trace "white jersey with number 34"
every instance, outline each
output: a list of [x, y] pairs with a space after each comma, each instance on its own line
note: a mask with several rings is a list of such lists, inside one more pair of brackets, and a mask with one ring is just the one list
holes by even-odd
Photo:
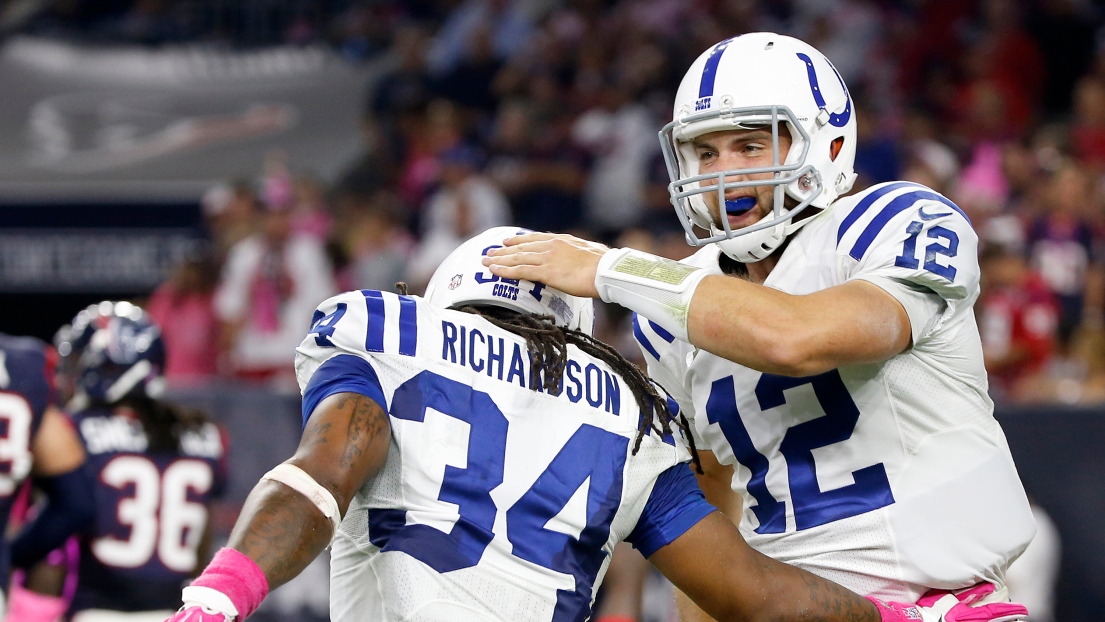
[[[635, 317], [635, 333], [649, 363], [649, 374], [670, 392], [693, 424], [699, 447], [712, 450], [721, 463], [735, 465], [733, 488], [743, 495], [742, 531], [752, 546], [774, 558], [797, 565], [860, 592], [911, 602], [928, 588], [954, 589], [987, 580], [1002, 586], [1005, 568], [1023, 551], [1035, 531], [1030, 510], [1003, 433], [992, 413], [980, 341], [972, 307], [979, 294], [977, 238], [965, 214], [947, 199], [918, 184], [899, 182], [877, 186], [839, 201], [794, 235], [764, 285], [792, 294], [808, 294], [860, 278], [877, 285], [903, 303], [912, 324], [912, 348], [881, 363], [845, 366], [816, 376], [797, 378], [758, 372], [680, 342], [645, 318]], [[719, 272], [717, 245], [709, 245], [686, 261]]]
[[[334, 297], [319, 306], [311, 331], [298, 350], [297, 371], [304, 394], [305, 418], [328, 396], [347, 391], [369, 396], [389, 413], [393, 440], [384, 469], [353, 500], [342, 524], [331, 562], [333, 620], [508, 621], [551, 622], [586, 619], [615, 542], [632, 541], [646, 556], [678, 537], [711, 511], [685, 463], [689, 454], [670, 437], [646, 436], [637, 454], [631, 453], [641, 415], [630, 387], [605, 363], [570, 345], [562, 390], [543, 393], [530, 389], [531, 372], [525, 339], [474, 314], [434, 308], [420, 298], [367, 290]], [[538, 295], [515, 289], [506, 295]]]

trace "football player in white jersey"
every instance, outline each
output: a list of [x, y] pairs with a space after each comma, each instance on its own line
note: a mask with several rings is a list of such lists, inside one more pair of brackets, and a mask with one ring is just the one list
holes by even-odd
[[[915, 601], [931, 589], [956, 591], [974, 587], [971, 600], [1003, 601], [1005, 568], [1025, 549], [1035, 530], [1028, 503], [989, 397], [980, 341], [972, 307], [979, 294], [977, 238], [966, 215], [948, 199], [916, 183], [884, 183], [851, 195], [857, 129], [852, 101], [840, 75], [824, 56], [804, 42], [772, 33], [751, 33], [723, 41], [705, 51], [691, 66], [678, 89], [673, 118], [659, 133], [671, 180], [670, 197], [691, 244], [703, 247], [685, 262], [674, 262], [629, 249], [613, 249], [564, 235], [532, 234], [513, 238], [483, 261], [497, 276], [539, 280], [574, 295], [599, 297], [636, 311], [634, 331], [649, 364], [649, 373], [676, 399], [692, 427], [706, 467], [700, 482], [709, 499], [720, 508], [730, 487], [742, 497], [741, 531], [755, 549], [876, 598]], [[1015, 616], [1002, 604], [985, 611]]]
[[392, 620], [435, 622], [586, 621], [615, 543], [627, 539], [706, 610], [723, 619], [770, 620], [879, 621], [877, 606], [844, 588], [752, 551], [732, 524], [705, 501], [685, 463], [691, 457], [672, 434], [672, 416], [649, 380], [617, 353], [589, 336], [593, 321], [591, 300], [569, 296], [539, 283], [496, 278], [479, 264], [484, 253], [518, 229], [492, 229], [465, 243], [437, 270], [425, 299], [370, 290], [349, 292], [323, 302], [297, 354], [296, 367], [303, 390], [304, 435], [296, 455], [264, 476], [250, 496], [225, 548], [183, 594], [185, 605], [171, 620], [225, 622], [247, 618], [269, 591], [301, 571], [325, 546], [332, 545], [331, 619], [338, 622]]

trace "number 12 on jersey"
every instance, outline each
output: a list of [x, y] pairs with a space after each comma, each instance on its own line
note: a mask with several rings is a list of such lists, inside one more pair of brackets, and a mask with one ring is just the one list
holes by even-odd
[[[817, 479], [813, 450], [850, 439], [860, 414], [837, 369], [815, 376], [798, 378], [762, 373], [755, 390], [762, 416], [770, 416], [769, 410], [786, 404], [785, 390], [810, 384], [825, 415], [788, 428], [778, 448], [786, 462], [791, 498], [794, 508], [795, 527], [799, 531], [865, 513], [895, 503], [883, 463], [874, 464], [852, 472], [854, 483], [828, 491], [822, 491]], [[734, 380], [731, 375], [713, 382], [706, 408], [708, 421], [719, 425], [737, 460], [751, 472], [747, 487], [748, 493], [758, 502], [750, 509], [761, 524], [754, 530], [762, 535], [786, 532], [786, 503], [775, 498], [765, 485], [770, 461], [754, 445], [737, 408]]]

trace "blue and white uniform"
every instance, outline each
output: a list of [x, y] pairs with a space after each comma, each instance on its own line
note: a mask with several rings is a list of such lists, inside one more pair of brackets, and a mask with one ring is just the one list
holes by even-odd
[[355, 496], [338, 532], [331, 558], [331, 619], [340, 622], [377, 620], [546, 622], [586, 620], [616, 542], [627, 539], [648, 556], [684, 533], [713, 510], [702, 496], [687, 465], [688, 453], [671, 439], [649, 434], [635, 456], [631, 453], [641, 414], [625, 381], [601, 361], [571, 346], [562, 390], [554, 394], [530, 390], [530, 363], [524, 339], [473, 314], [436, 308], [420, 298], [367, 290], [346, 293], [324, 302], [316, 312], [314, 326], [297, 351], [296, 368], [303, 395], [304, 422], [323, 398], [344, 391], [370, 396], [389, 413], [393, 439], [384, 469]]
[[[901, 302], [911, 321], [912, 347], [887, 361], [841, 367], [809, 378], [784, 377], [752, 370], [684, 343], [643, 317], [634, 317], [634, 331], [647, 360], [650, 375], [670, 392], [692, 424], [698, 447], [712, 450], [721, 463], [736, 466], [732, 487], [744, 497], [741, 531], [753, 548], [773, 558], [799, 566], [858, 592], [911, 603], [929, 588], [959, 589], [984, 580], [1003, 586], [1005, 569], [1024, 550], [1035, 531], [1031, 513], [1001, 428], [993, 416], [979, 335], [972, 307], [980, 292], [976, 235], [963, 211], [945, 198], [918, 184], [900, 182], [880, 185], [839, 200], [793, 235], [764, 285], [792, 294], [808, 294], [858, 279], [874, 283]], [[710, 244], [686, 262], [720, 273], [718, 245]]]

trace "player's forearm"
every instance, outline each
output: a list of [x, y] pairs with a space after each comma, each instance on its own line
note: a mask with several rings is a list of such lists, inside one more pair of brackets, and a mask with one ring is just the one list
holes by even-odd
[[[384, 466], [390, 444], [390, 425], [387, 413], [371, 398], [355, 393], [338, 393], [325, 398], [310, 416], [296, 453], [289, 461], [266, 474], [249, 495], [227, 545], [253, 559], [265, 575], [271, 590], [301, 573], [332, 539], [334, 527], [344, 514], [357, 490]], [[299, 476], [286, 474], [273, 476], [278, 470], [290, 467], [299, 472]]]
[[674, 541], [653, 553], [648, 559], [702, 610], [720, 622], [738, 621], [747, 622], [881, 622], [880, 615], [872, 603], [842, 587], [791, 566], [771, 559], [750, 548], [733, 524], [719, 512], [712, 512]]
[[705, 278], [695, 292], [688, 311], [687, 324], [690, 339], [693, 344], [721, 357], [761, 371], [783, 375], [810, 375], [830, 369], [813, 358], [816, 349], [813, 318], [807, 317], [807, 310], [795, 296], [730, 277], [713, 276]]
[[263, 571], [271, 590], [285, 583], [303, 571], [327, 545], [332, 537], [331, 524], [307, 498], [292, 489], [272, 481], [260, 481], [249, 496], [227, 544], [252, 559]]
[[705, 278], [696, 290], [688, 311], [688, 332], [692, 343], [723, 358], [760, 371], [788, 376], [811, 376], [845, 365], [881, 361], [900, 353], [909, 346], [911, 337], [909, 319], [900, 303], [876, 285], [863, 281], [855, 281], [807, 295], [795, 295], [730, 277], [713, 276]]
[[800, 569], [762, 557], [763, 563], [771, 565], [772, 570], [764, 574], [777, 576], [766, 602], [775, 603], [777, 611], [770, 611], [770, 606], [765, 607], [757, 619], [781, 622], [881, 622], [882, 616], [873, 603], [839, 585]]

